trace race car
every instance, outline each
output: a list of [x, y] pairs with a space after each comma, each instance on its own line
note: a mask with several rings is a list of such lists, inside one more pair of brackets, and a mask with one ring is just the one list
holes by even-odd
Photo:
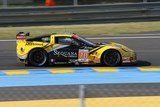
[[108, 66], [117, 66], [126, 63], [135, 63], [136, 61], [136, 53], [131, 49], [121, 44], [112, 42], [106, 43], [94, 43], [76, 34], [59, 34], [55, 33], [31, 38], [26, 38], [31, 34], [28, 32], [19, 32], [16, 37], [17, 41], [17, 53], [18, 59], [22, 62], [27, 65], [35, 66], [39, 67], [47, 65], [64, 64], [74, 64], [78, 65], [83, 64], [102, 64]]

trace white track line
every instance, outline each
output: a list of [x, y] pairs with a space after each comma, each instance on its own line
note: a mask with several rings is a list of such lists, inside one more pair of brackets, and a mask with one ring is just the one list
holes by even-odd
[[17, 40], [14, 39], [10, 39], [12, 40], [0, 40], [0, 42], [15, 42]]
[[[130, 36], [131, 35], [126, 36], [122, 36], [118, 37], [119, 36], [114, 37], [116, 36], [112, 37], [87, 37], [86, 39], [94, 40], [99, 39], [97, 40], [108, 39], [116, 39], [114, 40], [119, 39], [160, 39], [160, 33], [159, 36], [154, 36], [154, 33], [153, 35], [152, 33], [153, 36], [149, 35], [151, 36], [146, 35], [148, 36], [141, 36], [141, 33], [138, 37], [138, 33], [137, 35], [136, 33], [137, 37], [136, 35], [135, 37], [135, 33], [134, 36]], [[0, 42], [13, 42], [17, 40], [14, 39], [10, 39], [12, 40], [0, 40]], [[144, 34], [143, 33], [143, 35], [144, 35]]]
[[134, 36], [160, 36], [160, 33], [142, 33], [138, 34], [122, 34], [120, 35], [127, 36], [127, 35]]
[[133, 37], [129, 36], [125, 36], [121, 37], [94, 37], [90, 38], [92, 37], [86, 39], [96, 40], [97, 38], [98, 40], [107, 39], [160, 39], [160, 36], [138, 36], [140, 37], [136, 36], [131, 36]]

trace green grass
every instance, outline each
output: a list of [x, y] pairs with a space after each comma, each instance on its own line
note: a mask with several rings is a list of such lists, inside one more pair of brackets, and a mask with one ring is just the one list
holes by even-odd
[[127, 23], [109, 24], [96, 24], [78, 25], [63, 25], [55, 26], [41, 26], [23, 27], [0, 27], [0, 39], [15, 39], [15, 35], [19, 32], [22, 31], [27, 32], [27, 31], [31, 33], [31, 36], [36, 36], [44, 34], [55, 33], [55, 32], [62, 33], [67, 32], [72, 33], [76, 33], [81, 35], [94, 36], [114, 36], [118, 36], [119, 34], [130, 33], [138, 33], [149, 32], [160, 31], [160, 21], [155, 21], [153, 22], [143, 22], [131, 23]]
[[[37, 3], [26, 3], [24, 4], [8, 4], [7, 7], [25, 7], [38, 6], [45, 6], [45, 3], [41, 4]], [[0, 4], [0, 8], [3, 8], [3, 4]]]

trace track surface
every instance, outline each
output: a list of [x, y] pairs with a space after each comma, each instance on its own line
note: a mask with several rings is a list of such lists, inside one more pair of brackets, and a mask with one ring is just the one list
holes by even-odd
[[[4, 88], [0, 88], [0, 101], [17, 100], [31, 100], [44, 99], [65, 98], [77, 98], [78, 96], [78, 86], [46, 86], [42, 87], [22, 87]], [[86, 89], [86, 97], [104, 97], [125, 96], [137, 96], [156, 95], [160, 95], [160, 84], [156, 83], [158, 84], [123, 84], [99, 85], [88, 85]], [[140, 38], [142, 39], [120, 39], [112, 40], [114, 39], [108, 40], [109, 39], [103, 40], [93, 40], [91, 41], [98, 42], [104, 42], [113, 41], [121, 43], [133, 49], [137, 52], [138, 56], [138, 66], [151, 66], [149, 65], [155, 66], [159, 66], [160, 64], [160, 39], [156, 38], [144, 39]], [[17, 63], [15, 50], [16, 44], [15, 42], [0, 42], [0, 60], [1, 58], [0, 65], [0, 69], [22, 69], [35, 68], [33, 67], [26, 67], [22, 64], [18, 62]], [[64, 67], [63, 65], [62, 65], [58, 67]], [[54, 66], [56, 69], [57, 67], [58, 66]], [[71, 67], [76, 67], [74, 66], [68, 66]]]
[[[108, 40], [110, 39], [103, 40], [105, 39], [99, 40], [91, 40], [94, 42], [107, 42], [112, 41], [116, 42], [121, 43], [133, 49], [137, 52], [138, 58], [138, 65], [136, 66], [147, 66], [149, 65], [156, 66], [160, 65], [160, 38], [148, 38], [142, 39], [144, 38], [139, 39], [135, 39], [131, 38], [133, 39], [112, 39]], [[15, 47], [16, 49], [16, 45], [15, 41], [9, 41], [11, 42], [2, 41], [4, 42], [0, 42], [0, 60], [1, 58], [0, 65], [0, 69], [23, 69], [34, 68], [32, 67], [25, 67], [24, 64], [19, 63], [17, 60], [16, 56], [16, 52]], [[65, 67], [64, 66], [64, 65], [60, 66], [57, 67]], [[74, 66], [70, 66], [68, 67], [73, 67]], [[54, 66], [56, 67], [58, 66]], [[69, 66], [65, 66], [67, 67]]]

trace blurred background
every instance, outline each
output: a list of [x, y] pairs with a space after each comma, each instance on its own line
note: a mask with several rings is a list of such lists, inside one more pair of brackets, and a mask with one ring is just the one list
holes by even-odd
[[[156, 2], [160, 1], [160, 0], [53, 0], [56, 4], [57, 5], [78, 5], [93, 4], [99, 4], [114, 3], [122, 3], [127, 2], [125, 3], [130, 2]], [[6, 7], [10, 6], [8, 7], [13, 6], [11, 7], [16, 6], [44, 6], [46, 1], [48, 0], [0, 0], [0, 3], [3, 8], [4, 5], [4, 7], [8, 6]]]

